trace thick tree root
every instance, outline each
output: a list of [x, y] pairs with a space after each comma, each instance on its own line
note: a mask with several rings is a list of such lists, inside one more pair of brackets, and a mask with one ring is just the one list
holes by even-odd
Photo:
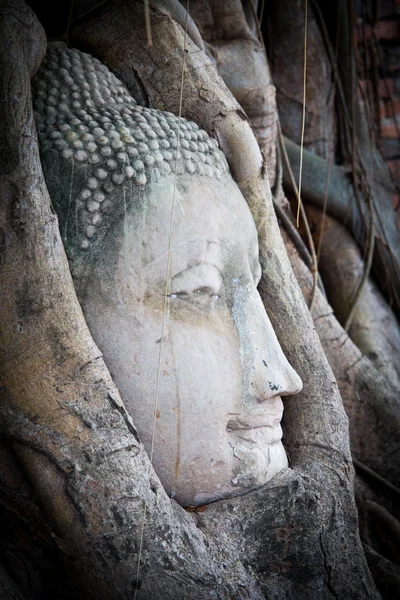
[[[326, 191], [326, 184], [329, 172], [330, 181], [328, 192], [327, 213], [346, 226], [364, 251], [365, 246], [368, 217], [361, 213], [350, 181], [342, 168], [335, 165], [331, 165], [325, 160], [305, 150], [303, 154], [302, 189], [302, 198], [322, 210]], [[380, 211], [386, 211], [386, 218], [375, 220], [377, 224], [377, 234], [375, 250], [373, 260], [373, 273], [397, 315], [400, 315], [400, 233], [394, 220], [390, 194], [389, 202], [380, 201]], [[299, 173], [300, 147], [291, 141], [286, 139], [285, 144], [295, 178], [297, 181]], [[284, 164], [283, 173], [283, 181], [285, 189], [290, 192], [292, 188], [289, 173]]]
[[[339, 386], [349, 421], [351, 445], [354, 456], [396, 486], [400, 487], [400, 474], [398, 468], [400, 461], [400, 415], [399, 390], [383, 375], [377, 371], [367, 357], [362, 354], [343, 329], [335, 317], [332, 309], [321, 293], [317, 290], [314, 318], [315, 325]], [[292, 244], [285, 234], [284, 238], [293, 267], [306, 297], [311, 293], [312, 281], [310, 272], [302, 262]]]
[[[356, 302], [353, 294], [358, 288], [360, 280], [364, 273], [364, 265], [359, 248], [354, 239], [343, 226], [330, 217], [325, 217], [319, 265], [320, 272], [325, 284], [328, 300], [335, 312], [336, 317], [343, 327], [347, 320], [349, 312], [353, 309], [353, 318], [348, 334], [361, 352], [369, 358], [374, 366], [392, 382], [396, 387], [400, 388], [400, 326], [396, 317], [374, 282], [370, 277]], [[307, 205], [307, 213], [313, 228], [316, 242], [320, 242], [321, 230], [320, 225], [321, 211]]]
[[[353, 497], [353, 478], [346, 420], [337, 386], [290, 266], [277, 225], [259, 148], [243, 113], [197, 46], [188, 40], [185, 116], [191, 117], [219, 139], [258, 226], [263, 271], [262, 294], [283, 347], [305, 382], [303, 394], [286, 401], [285, 439], [295, 471], [284, 472], [280, 480], [256, 493], [259, 510], [247, 495], [211, 508], [201, 516], [211, 521], [208, 530], [167, 497], [151, 467], [125, 408], [84, 322], [76, 297], [40, 166], [29, 93], [29, 80], [24, 49], [27, 35], [18, 19], [11, 19], [5, 11], [1, 58], [7, 57], [10, 44], [15, 64], [1, 71], [7, 117], [0, 141], [8, 141], [15, 154], [1, 180], [1, 221], [7, 252], [0, 266], [3, 279], [2, 323], [7, 324], [1, 341], [4, 360], [1, 373], [5, 398], [0, 416], [0, 429], [13, 449], [47, 517], [47, 528], [74, 574], [85, 599], [108, 600], [131, 600], [135, 593], [138, 553], [144, 501], [147, 509], [138, 595], [142, 600], [208, 598], [260, 600], [267, 597], [309, 598], [317, 584], [323, 598], [335, 597], [358, 600], [362, 589], [365, 598], [378, 598], [361, 549]], [[183, 30], [166, 14], [153, 11], [153, 49], [148, 48], [141, 3], [115, 2], [89, 14], [81, 30], [70, 33], [128, 78], [134, 71], [156, 107], [176, 111], [179, 104]], [[240, 532], [249, 546], [250, 559], [238, 548]], [[212, 520], [215, 509], [218, 522], [228, 526], [217, 529]], [[264, 550], [267, 530], [273, 534]]]

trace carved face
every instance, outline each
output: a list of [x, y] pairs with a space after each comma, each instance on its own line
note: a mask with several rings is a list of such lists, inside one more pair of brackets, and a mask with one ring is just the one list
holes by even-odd
[[[260, 275], [256, 229], [245, 200], [228, 173], [227, 161], [215, 142], [195, 124], [165, 112], [138, 106], [122, 83], [99, 61], [75, 49], [51, 49], [34, 81], [35, 111], [46, 183], [60, 219], [60, 225], [79, 297], [92, 335], [99, 346], [166, 491], [183, 505], [200, 504], [260, 486], [288, 465], [281, 441], [282, 395], [297, 392], [302, 383], [284, 357], [256, 289]], [[179, 174], [171, 238], [170, 222], [174, 168]], [[166, 297], [167, 264], [171, 255], [170, 278]]]
[[[114, 226], [103, 243], [101, 257], [92, 270], [81, 298], [84, 314], [147, 450], [151, 454], [153, 431], [155, 425], [153, 464], [167, 492], [183, 505], [200, 504], [239, 493], [263, 484], [288, 465], [281, 439], [282, 395], [299, 392], [301, 381], [283, 355], [257, 290], [260, 273], [256, 228], [245, 200], [230, 175], [219, 181], [184, 174], [178, 177], [171, 239], [169, 226], [173, 191], [173, 175], [145, 187], [143, 201], [129, 210], [125, 219]], [[170, 282], [165, 300], [169, 247], [171, 251]]]

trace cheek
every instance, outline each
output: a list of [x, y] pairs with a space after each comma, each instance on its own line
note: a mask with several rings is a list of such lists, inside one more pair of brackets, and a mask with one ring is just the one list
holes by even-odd
[[[110, 310], [102, 321], [101, 332], [103, 337], [100, 344], [109, 367], [120, 390], [126, 406], [138, 428], [141, 439], [149, 449], [155, 415], [157, 428], [157, 445], [161, 444], [170, 471], [175, 460], [176, 448], [169, 445], [180, 435], [182, 448], [195, 455], [206, 431], [214, 441], [224, 443], [229, 415], [240, 411], [242, 404], [242, 375], [238, 335], [228, 309], [222, 309], [212, 316], [194, 321], [171, 314], [167, 322], [160, 352], [162, 321], [161, 315], [145, 309], [136, 320], [118, 320], [116, 312]], [[158, 402], [156, 406], [158, 372], [159, 376]], [[198, 432], [198, 441], [193, 439]]]
[[177, 391], [188, 410], [201, 412], [206, 406], [220, 414], [225, 414], [241, 403], [242, 392], [241, 369], [239, 349], [239, 342], [236, 331], [227, 318], [221, 316], [215, 320], [215, 327], [192, 326], [187, 322], [171, 321], [169, 327], [169, 334], [165, 349], [165, 361], [169, 361], [174, 379]]
[[136, 391], [133, 412], [139, 411], [142, 417], [148, 420], [154, 409], [144, 407], [154, 406], [156, 394], [157, 371], [159, 371], [159, 397], [157, 409], [159, 423], [166, 424], [175, 421], [177, 412], [185, 416], [185, 420], [198, 419], [208, 422], [214, 417], [218, 416], [220, 428], [226, 428], [225, 416], [240, 409], [242, 399], [242, 377], [238, 335], [227, 310], [196, 323], [171, 315], [166, 327], [160, 355], [161, 322], [149, 317], [146, 328], [137, 333], [133, 361], [134, 368], [133, 381]]

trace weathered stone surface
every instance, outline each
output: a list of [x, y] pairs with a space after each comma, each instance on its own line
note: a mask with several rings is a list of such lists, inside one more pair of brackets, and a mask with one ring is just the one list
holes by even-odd
[[[298, 392], [302, 383], [283, 355], [256, 288], [261, 272], [256, 227], [246, 202], [227, 170], [226, 159], [213, 140], [194, 123], [159, 111], [138, 107], [125, 88], [106, 67], [88, 55], [74, 50], [52, 49], [35, 81], [35, 102], [40, 134], [43, 169], [61, 222], [65, 222], [64, 237], [82, 308], [93, 336], [104, 357], [167, 493], [184, 505], [202, 504], [261, 486], [289, 465], [282, 443], [281, 421], [283, 412], [282, 396]], [[76, 186], [84, 176], [84, 182], [77, 194]], [[85, 239], [77, 239], [83, 226]], [[169, 148], [161, 155], [159, 147]]]
[[[337, 407], [340, 399], [329, 383], [330, 377], [295, 283], [288, 275], [287, 260], [276, 237], [276, 222], [268, 230], [271, 249], [263, 247], [269, 290], [264, 290], [282, 340], [308, 380], [301, 402], [295, 397], [286, 410], [286, 443], [290, 443], [291, 458], [305, 484], [307, 497], [317, 493], [326, 512], [310, 511], [310, 503], [298, 500], [295, 487], [288, 485], [287, 501], [282, 500], [279, 493], [268, 494], [269, 486], [259, 491], [259, 505], [269, 510], [261, 520], [248, 495], [235, 500], [239, 517], [234, 520], [232, 530], [240, 533], [241, 522], [255, 516], [254, 524], [267, 553], [260, 552], [260, 569], [252, 568], [236, 539], [215, 530], [216, 538], [199, 532], [183, 509], [167, 498], [151, 469], [143, 451], [133, 457], [129, 446], [122, 448], [117, 444], [118, 432], [135, 440], [120, 402], [111, 402], [107, 390], [118, 394], [90, 339], [74, 295], [68, 269], [40, 167], [29, 99], [29, 80], [24, 59], [19, 50], [27, 37], [20, 24], [10, 32], [8, 14], [3, 31], [1, 60], [12, 53], [15, 67], [0, 70], [2, 85], [11, 85], [21, 104], [6, 94], [10, 142], [21, 151], [11, 178], [2, 179], [2, 224], [7, 242], [7, 262], [0, 264], [4, 284], [0, 291], [6, 301], [1, 304], [4, 335], [0, 341], [8, 363], [1, 366], [7, 401], [0, 427], [24, 460], [24, 471], [35, 484], [38, 497], [51, 521], [50, 534], [76, 575], [82, 598], [132, 600], [140, 531], [140, 515], [129, 497], [149, 497], [143, 542], [139, 597], [150, 600], [189, 598], [258, 599], [263, 597], [257, 578], [270, 577], [272, 597], [281, 597], [290, 586], [288, 597], [299, 598], [307, 593], [308, 580], [298, 574], [312, 572], [322, 583], [313, 597], [377, 598], [357, 538], [346, 430]], [[183, 34], [167, 19], [154, 21], [154, 51], [141, 47], [148, 42], [142, 25], [143, 5], [138, 2], [124, 3], [124, 14], [120, 12], [121, 3], [114, 2], [103, 20], [93, 13], [84, 21], [97, 20], [98, 48], [106, 54], [111, 46], [129, 68], [130, 56], [141, 66], [141, 75], [159, 86], [155, 93], [171, 111], [178, 105], [181, 63], [175, 49], [181, 45]], [[189, 50], [188, 61], [199, 61], [186, 75], [196, 92], [188, 95], [195, 117], [207, 130], [211, 123], [231, 154], [233, 169], [251, 201], [258, 180], [249, 177], [261, 164], [248, 136], [237, 107], [210, 68], [202, 69], [201, 53]], [[329, 523], [329, 539], [322, 553], [312, 551], [322, 523]], [[25, 305], [43, 310], [17, 313], [18, 302], [34, 288], [36, 305], [29, 296]], [[282, 521], [293, 527], [295, 538], [282, 537]], [[106, 457], [102, 452], [110, 427], [114, 433]], [[265, 536], [266, 528], [282, 542], [275, 546]], [[222, 100], [233, 109], [228, 117], [217, 100]], [[199, 99], [196, 91], [207, 88], [207, 100]], [[227, 516], [231, 501], [218, 505]], [[291, 480], [292, 471], [285, 471], [282, 485]], [[212, 520], [212, 505], [202, 516]], [[90, 422], [100, 422], [102, 429], [90, 428]], [[74, 505], [68, 494], [72, 478]], [[156, 67], [163, 77], [151, 78]], [[270, 205], [267, 192], [262, 194], [262, 201]], [[88, 406], [93, 418], [85, 423]], [[61, 528], [51, 528], [54, 523], [66, 524]], [[172, 51], [177, 59], [168, 63]], [[304, 535], [310, 529], [315, 536]], [[270, 561], [270, 549], [276, 558]]]
[[226, 160], [217, 143], [194, 123], [164, 111], [158, 111], [137, 105], [123, 83], [116, 78], [107, 67], [91, 56], [77, 50], [55, 47], [49, 50], [38, 74], [33, 81], [34, 106], [42, 160], [46, 174], [46, 181], [53, 201], [59, 209], [60, 225], [64, 242], [71, 258], [103, 239], [110, 221], [106, 215], [123, 210], [127, 195], [132, 196], [134, 188], [143, 189], [148, 180], [157, 181], [175, 171], [219, 179], [229, 170]]

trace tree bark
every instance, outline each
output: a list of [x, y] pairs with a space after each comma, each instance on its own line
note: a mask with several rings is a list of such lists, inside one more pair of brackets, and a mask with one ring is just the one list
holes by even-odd
[[[2, 4], [2, 90], [12, 82], [5, 99], [2, 141], [10, 147], [8, 163], [2, 169], [1, 231], [4, 242], [1, 268], [2, 286], [2, 392], [1, 431], [28, 478], [46, 515], [48, 533], [75, 573], [82, 596], [89, 598], [131, 598], [136, 586], [136, 574], [144, 504], [146, 508], [139, 597], [150, 598], [208, 597], [217, 588], [222, 597], [245, 598], [260, 597], [255, 580], [234, 557], [224, 556], [224, 548], [205, 545], [204, 538], [185, 511], [168, 499], [149, 463], [147, 456], [101, 357], [91, 338], [75, 295], [65, 255], [41, 170], [30, 98], [29, 74], [33, 75], [44, 52], [44, 36], [32, 13], [19, 2]], [[23, 51], [27, 40], [38, 45], [33, 60]]]
[[[299, 145], [301, 136], [303, 109], [304, 58], [305, 1], [283, 0], [272, 4], [267, 9], [266, 46], [273, 80], [277, 90], [277, 101], [283, 134]], [[307, 13], [306, 83], [306, 96], [304, 138], [304, 148], [328, 160], [334, 160], [336, 134], [335, 105], [335, 87], [332, 75], [332, 70], [321, 33], [313, 12], [313, 4], [309, 1]]]
[[[288, 260], [273, 209], [261, 153], [245, 116], [199, 48], [189, 38], [187, 45], [183, 115], [193, 119], [218, 138], [258, 225], [263, 273], [261, 292], [278, 336], [289, 359], [304, 380], [303, 394], [286, 401], [285, 440], [293, 465], [266, 486], [242, 497], [210, 505], [204, 513], [191, 515], [167, 497], [149, 461], [130, 418], [86, 326], [74, 292], [68, 266], [42, 174], [31, 107], [29, 83], [44, 53], [44, 33], [23, 2], [6, 0], [1, 9], [3, 115], [0, 139], [9, 149], [1, 171], [1, 297], [2, 407], [0, 413], [0, 431], [35, 493], [47, 535], [74, 574], [80, 597], [115, 600], [132, 598], [135, 593], [138, 560], [140, 564], [138, 599], [211, 598], [310, 598], [378, 598], [359, 541], [352, 486], [353, 479], [346, 418], [335, 381]], [[109, 64], [128, 82], [137, 77], [154, 107], [175, 111], [178, 107], [183, 31], [164, 11], [152, 10], [153, 48], [147, 47], [142, 4], [115, 2], [95, 10], [75, 24], [70, 38]]]

